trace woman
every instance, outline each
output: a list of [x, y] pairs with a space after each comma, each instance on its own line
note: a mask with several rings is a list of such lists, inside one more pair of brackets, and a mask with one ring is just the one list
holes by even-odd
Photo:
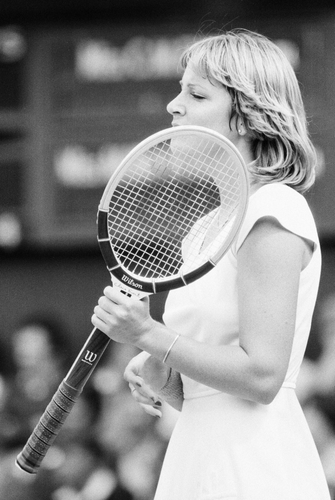
[[237, 239], [215, 269], [188, 287], [169, 292], [162, 325], [149, 316], [148, 300], [134, 301], [107, 287], [95, 310], [92, 323], [116, 341], [130, 343], [144, 351], [129, 363], [124, 374], [135, 398], [149, 413], [158, 414], [160, 398], [182, 410], [169, 444], [157, 490], [155, 500], [327, 500], [329, 493], [316, 449], [294, 391], [297, 377], [306, 346], [319, 283], [321, 262], [319, 241], [313, 218], [302, 194], [314, 183], [315, 153], [307, 134], [306, 118], [296, 77], [284, 55], [270, 40], [242, 29], [197, 41], [182, 56], [183, 75], [180, 94], [166, 107], [173, 118], [172, 125], [200, 125], [216, 130], [232, 141], [244, 157], [250, 176], [250, 198], [247, 214]]

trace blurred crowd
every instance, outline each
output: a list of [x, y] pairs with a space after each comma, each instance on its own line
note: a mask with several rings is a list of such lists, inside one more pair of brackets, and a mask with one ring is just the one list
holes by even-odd
[[318, 450], [321, 458], [331, 493], [331, 498], [335, 500], [335, 361], [335, 291], [319, 302], [315, 314], [315, 322], [312, 332], [310, 346], [304, 359], [298, 380], [297, 393], [314, 438]]
[[[149, 416], [131, 398], [128, 387], [123, 378], [123, 372], [128, 360], [137, 353], [135, 348], [119, 344], [109, 346], [53, 445], [49, 450], [37, 474], [29, 474], [20, 470], [15, 464], [15, 460], [76, 356], [62, 329], [54, 319], [35, 316], [21, 322], [10, 337], [10, 342], [0, 342], [0, 500], [152, 500], [166, 447], [178, 413], [167, 406], [163, 406], [163, 417], [159, 418]], [[326, 297], [319, 305], [309, 347], [299, 376], [297, 392], [319, 451], [333, 499], [335, 498], [335, 293]]]
[[16, 457], [23, 447], [60, 383], [76, 357], [57, 322], [48, 318], [37, 316], [24, 320], [11, 335], [10, 345], [4, 343], [0, 345], [0, 500], [152, 500], [166, 446], [177, 415], [172, 409], [164, 408], [164, 416], [160, 419], [149, 416], [131, 398], [128, 386], [123, 379], [123, 372], [128, 360], [138, 352], [130, 346], [114, 344], [108, 348], [98, 366], [86, 385], [79, 399], [64, 424], [55, 442], [46, 455], [37, 474], [29, 474], [20, 470], [15, 464]]

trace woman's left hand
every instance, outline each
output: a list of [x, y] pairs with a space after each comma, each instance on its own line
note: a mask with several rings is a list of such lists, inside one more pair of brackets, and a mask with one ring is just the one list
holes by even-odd
[[94, 309], [92, 320], [93, 325], [107, 335], [116, 342], [125, 343], [136, 345], [146, 333], [153, 328], [155, 321], [151, 318], [149, 310], [149, 298], [147, 297], [141, 300], [131, 297], [129, 297], [122, 293], [116, 288], [109, 286], [104, 289], [104, 295], [98, 300], [98, 304]]

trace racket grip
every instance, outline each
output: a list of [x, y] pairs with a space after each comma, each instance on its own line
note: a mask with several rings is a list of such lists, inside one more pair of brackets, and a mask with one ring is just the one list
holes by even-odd
[[53, 443], [62, 427], [62, 426], [80, 395], [81, 391], [72, 387], [63, 380], [32, 433], [23, 449], [17, 457], [16, 464], [19, 468], [31, 474], [36, 474], [48, 450]]

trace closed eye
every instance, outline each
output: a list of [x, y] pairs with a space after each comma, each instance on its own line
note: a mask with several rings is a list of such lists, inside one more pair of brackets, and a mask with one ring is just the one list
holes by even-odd
[[191, 84], [184, 85], [182, 79], [179, 83], [181, 87], [181, 91], [182, 93], [185, 88], [185, 91], [189, 93], [193, 98], [197, 100], [201, 100], [205, 99], [204, 95], [200, 94], [197, 91], [196, 93], [195, 85]]
[[194, 93], [191, 93], [192, 97], [197, 100], [202, 100], [206, 98], [202, 95]]

